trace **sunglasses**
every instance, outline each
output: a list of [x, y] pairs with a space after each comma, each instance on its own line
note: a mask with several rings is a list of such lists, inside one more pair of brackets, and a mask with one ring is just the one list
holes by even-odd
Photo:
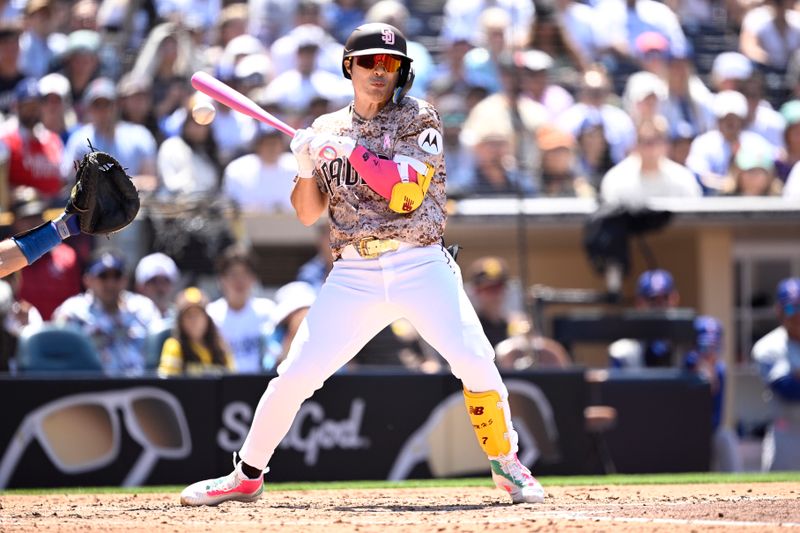
[[387, 54], [376, 54], [372, 55], [354, 56], [355, 63], [360, 67], [371, 70], [375, 68], [378, 63], [382, 63], [386, 72], [391, 73], [397, 72], [402, 65], [402, 60], [398, 57]]
[[191, 442], [188, 425], [181, 405], [172, 394], [152, 387], [135, 387], [130, 389], [70, 395], [50, 402], [29, 413], [21, 423], [0, 461], [0, 488], [6, 488], [29, 443], [36, 439], [52, 463], [63, 473], [79, 474], [102, 468], [117, 459], [121, 445], [122, 423], [130, 436], [142, 447], [141, 455], [123, 481], [122, 486], [136, 486], [144, 482], [159, 459], [183, 459], [191, 453]]

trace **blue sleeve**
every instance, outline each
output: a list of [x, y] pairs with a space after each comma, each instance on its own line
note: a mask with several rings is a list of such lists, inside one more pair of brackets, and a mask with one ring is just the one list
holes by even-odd
[[770, 389], [782, 399], [790, 401], [800, 401], [800, 380], [797, 379], [790, 375], [786, 375], [773, 381], [770, 385]]

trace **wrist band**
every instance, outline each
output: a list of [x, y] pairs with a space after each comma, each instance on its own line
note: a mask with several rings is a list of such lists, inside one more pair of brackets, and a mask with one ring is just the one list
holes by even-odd
[[61, 242], [63, 242], [56, 225], [52, 222], [47, 222], [39, 226], [28, 231], [12, 237], [30, 265]]

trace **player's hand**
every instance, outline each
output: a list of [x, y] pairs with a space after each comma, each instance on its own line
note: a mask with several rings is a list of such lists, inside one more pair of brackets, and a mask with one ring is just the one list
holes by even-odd
[[297, 130], [290, 144], [290, 148], [295, 156], [298, 164], [298, 177], [303, 178], [312, 178], [315, 165], [314, 159], [310, 150], [309, 145], [316, 135], [312, 129], [307, 128]]
[[332, 160], [341, 157], [349, 158], [356, 146], [356, 141], [352, 138], [327, 134], [319, 134], [312, 139], [310, 145], [311, 154], [316, 158], [326, 160]]

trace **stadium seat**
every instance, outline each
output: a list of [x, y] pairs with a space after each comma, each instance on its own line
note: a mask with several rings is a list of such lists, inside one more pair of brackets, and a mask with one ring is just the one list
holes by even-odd
[[172, 331], [172, 327], [168, 327], [150, 333], [146, 338], [144, 347], [145, 363], [146, 370], [154, 370], [158, 368], [160, 361], [161, 353], [163, 345], [167, 338], [169, 338]]
[[21, 372], [103, 371], [100, 358], [91, 341], [81, 332], [71, 327], [51, 324], [46, 324], [36, 329], [29, 328], [23, 332], [19, 339], [17, 354], [18, 367]]

